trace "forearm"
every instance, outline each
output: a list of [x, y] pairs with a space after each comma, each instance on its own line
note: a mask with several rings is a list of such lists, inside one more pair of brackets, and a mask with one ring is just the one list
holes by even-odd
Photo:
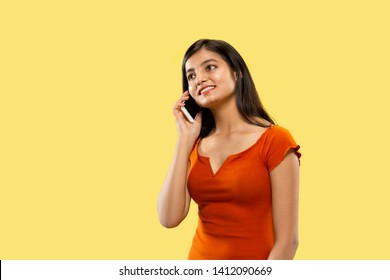
[[187, 178], [189, 155], [191, 151], [192, 145], [187, 139], [179, 137], [176, 146], [172, 162], [167, 175], [160, 192], [157, 205], [160, 222], [164, 227], [175, 227], [184, 219], [188, 211], [187, 206], [189, 202], [188, 200], [186, 187], [187, 185]]
[[296, 251], [298, 247], [298, 241], [299, 240], [295, 239], [294, 240], [275, 242], [275, 243], [269, 255], [268, 260], [291, 260], [294, 258]]

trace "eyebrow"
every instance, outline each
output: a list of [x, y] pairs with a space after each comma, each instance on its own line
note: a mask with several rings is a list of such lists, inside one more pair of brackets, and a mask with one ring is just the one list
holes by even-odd
[[[212, 61], [217, 62], [217, 60], [213, 59], [208, 59], [204, 61], [199, 65], [202, 66], [207, 63]], [[189, 71], [194, 71], [194, 68], [191, 68], [187, 70], [186, 69], [186, 73], [191, 72]]]

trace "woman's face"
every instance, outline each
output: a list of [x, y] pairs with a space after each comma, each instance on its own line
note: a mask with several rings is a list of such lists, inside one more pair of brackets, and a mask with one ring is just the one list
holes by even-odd
[[188, 59], [185, 65], [187, 81], [189, 86], [188, 88], [191, 95], [200, 106], [211, 109], [228, 100], [234, 98], [235, 90], [236, 75], [230, 68], [226, 61], [223, 60], [220, 55], [204, 48], [202, 48]]

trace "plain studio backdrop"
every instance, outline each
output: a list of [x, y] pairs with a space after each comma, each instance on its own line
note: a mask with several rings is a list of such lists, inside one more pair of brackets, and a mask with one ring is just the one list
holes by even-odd
[[297, 142], [302, 147], [299, 220], [300, 244], [295, 259], [390, 259], [390, 229], [388, 224], [390, 185], [388, 166], [390, 137], [388, 132], [389, 110], [390, 45], [388, 35], [390, 24], [388, 1], [178, 1], [39, 1], [1, 1], [0, 9], [0, 259], [186, 259], [197, 223], [197, 206], [193, 202], [188, 218], [176, 229], [165, 229], [159, 224], [156, 207], [157, 196], [172, 158], [176, 136], [172, 107], [181, 93], [181, 60], [188, 46], [200, 38], [222, 39], [230, 43], [241, 53], [248, 65], [264, 105], [278, 124], [289, 129]]

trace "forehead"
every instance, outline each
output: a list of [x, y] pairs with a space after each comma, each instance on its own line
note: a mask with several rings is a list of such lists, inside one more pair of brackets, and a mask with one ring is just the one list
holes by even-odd
[[224, 62], [224, 61], [221, 56], [217, 53], [212, 51], [210, 51], [204, 48], [202, 48], [191, 56], [186, 62], [185, 66], [186, 70], [190, 68], [194, 68], [199, 67], [202, 63], [203, 62], [210, 59], [213, 59], [219, 62]]

